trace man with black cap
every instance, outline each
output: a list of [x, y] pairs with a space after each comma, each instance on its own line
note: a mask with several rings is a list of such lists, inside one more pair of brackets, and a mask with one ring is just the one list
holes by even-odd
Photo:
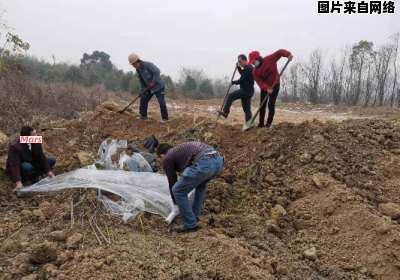
[[245, 120], [246, 122], [252, 118], [251, 105], [251, 99], [254, 93], [254, 89], [253, 66], [248, 63], [247, 57], [242, 53], [238, 58], [237, 68], [241, 76], [238, 80], [232, 82], [233, 85], [240, 85], [240, 89], [234, 91], [228, 95], [226, 102], [224, 106], [223, 111], [218, 111], [219, 114], [226, 118], [227, 118], [230, 111], [230, 108], [234, 100], [241, 99], [242, 105], [243, 110], [245, 114]]
[[[271, 128], [275, 112], [275, 105], [277, 97], [279, 92], [280, 86], [280, 78], [279, 73], [277, 68], [277, 64], [278, 60], [282, 57], [287, 57], [290, 62], [293, 58], [293, 55], [288, 50], [280, 49], [274, 53], [263, 58], [258, 51], [252, 51], [249, 55], [249, 64], [253, 64], [255, 68], [254, 69], [253, 74], [254, 78], [261, 90], [261, 94], [260, 105], [265, 97], [269, 94], [268, 108], [269, 112], [267, 121], [266, 126]], [[266, 103], [260, 108], [259, 118], [259, 122], [258, 127], [266, 127], [264, 122], [266, 111]]]
[[169, 118], [165, 98], [165, 83], [160, 76], [160, 72], [159, 68], [150, 62], [141, 60], [137, 54], [131, 53], [128, 58], [130, 64], [136, 69], [142, 89], [149, 89], [143, 93], [140, 99], [140, 119], [147, 119], [147, 114], [148, 104], [153, 96], [154, 94], [158, 101], [161, 110], [162, 122], [167, 122]]
[[[15, 185], [15, 190], [20, 190], [23, 186], [23, 182], [29, 182], [33, 183], [37, 182], [39, 176], [45, 174], [50, 177], [55, 177], [51, 169], [55, 165], [56, 161], [55, 157], [46, 157], [43, 151], [41, 143], [34, 143], [30, 144], [26, 143], [21, 143], [19, 139], [10, 145], [6, 165], [6, 170], [9, 174], [11, 179]], [[21, 128], [20, 136], [36, 136], [36, 130], [29, 126], [25, 126]]]

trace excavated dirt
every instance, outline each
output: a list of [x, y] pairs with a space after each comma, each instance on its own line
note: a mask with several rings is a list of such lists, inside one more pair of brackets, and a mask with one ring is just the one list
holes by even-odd
[[11, 193], [12, 187], [4, 171], [0, 169], [0, 255], [0, 279], [400, 279], [400, 121], [396, 116], [353, 119], [338, 122], [325, 119], [296, 123], [281, 121], [271, 129], [254, 129], [243, 133], [238, 125], [233, 126], [220, 123], [214, 127], [211, 119], [183, 115], [167, 123], [161, 123], [154, 119], [138, 120], [132, 110], [120, 115], [117, 111], [122, 105], [107, 103], [92, 112], [85, 113], [77, 120], [59, 121], [41, 125], [38, 129], [45, 138], [47, 154], [58, 157], [56, 174], [73, 170], [93, 160], [99, 144], [108, 137], [131, 140], [141, 146], [145, 137], [154, 134], [160, 141], [175, 144], [190, 140], [204, 141], [216, 146], [227, 160], [223, 176], [209, 185], [199, 232], [181, 235], [172, 232], [161, 217], [145, 213], [124, 225], [120, 218], [110, 216], [96, 200], [96, 191], [74, 190], [33, 196], [17, 197]]

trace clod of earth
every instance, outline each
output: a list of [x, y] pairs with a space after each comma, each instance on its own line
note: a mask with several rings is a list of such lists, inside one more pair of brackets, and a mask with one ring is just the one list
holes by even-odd
[[44, 243], [37, 245], [33, 247], [30, 256], [30, 261], [35, 264], [43, 264], [48, 263], [57, 259], [57, 250], [55, 244], [47, 241], [44, 242]]
[[379, 210], [383, 215], [388, 216], [393, 219], [396, 220], [396, 219], [400, 219], [400, 205], [393, 203], [388, 203], [384, 204], [380, 204], [379, 206]]

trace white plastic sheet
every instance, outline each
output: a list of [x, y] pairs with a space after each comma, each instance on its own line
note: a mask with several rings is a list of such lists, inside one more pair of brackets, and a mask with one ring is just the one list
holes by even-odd
[[67, 173], [59, 175], [51, 179], [45, 179], [29, 187], [22, 189], [23, 192], [39, 192], [56, 191], [65, 189], [80, 188], [95, 188], [113, 193], [121, 197], [121, 201], [115, 202], [100, 193], [99, 199], [111, 213], [121, 215], [125, 222], [130, 218], [135, 216], [139, 211], [143, 211], [161, 215], [166, 219], [172, 210], [172, 200], [170, 196], [168, 185], [168, 181], [165, 175], [145, 172], [131, 172], [119, 170], [95, 170], [92, 165], [90, 168], [83, 168]]
[[[97, 157], [96, 165], [100, 166], [107, 170], [122, 170], [138, 172], [152, 172], [152, 169], [150, 165], [144, 157], [138, 153], [134, 153], [130, 156], [123, 151], [120, 153], [118, 153], [118, 149], [127, 149], [128, 145], [127, 140], [105, 139], [101, 144], [98, 150]], [[117, 154], [117, 159], [113, 161], [113, 157]]]

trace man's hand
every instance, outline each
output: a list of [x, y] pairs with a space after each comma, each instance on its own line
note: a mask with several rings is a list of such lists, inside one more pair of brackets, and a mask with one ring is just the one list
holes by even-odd
[[148, 85], [149, 88], [153, 88], [155, 85], [155, 83], [154, 82], [150, 82]]
[[273, 90], [274, 89], [267, 89], [268, 94], [272, 94]]
[[48, 177], [50, 178], [54, 178], [55, 176], [53, 172], [51, 171], [50, 170], [47, 174]]
[[21, 181], [17, 181], [19, 182], [16, 182], [16, 186], [14, 190], [18, 191], [19, 190], [23, 187], [23, 185]]
[[289, 54], [288, 60], [291, 61], [292, 61], [293, 57], [292, 53], [290, 56]]

